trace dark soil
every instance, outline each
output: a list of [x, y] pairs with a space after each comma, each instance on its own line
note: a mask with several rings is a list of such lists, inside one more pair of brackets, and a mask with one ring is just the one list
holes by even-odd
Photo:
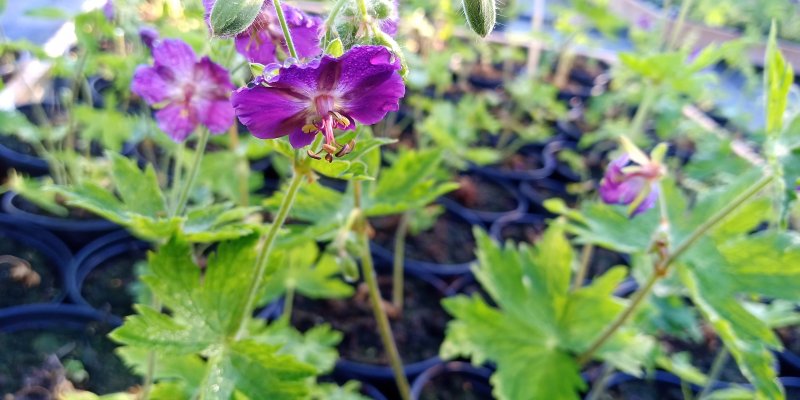
[[543, 166], [543, 161], [541, 154], [533, 152], [518, 152], [505, 159], [497, 168], [505, 171], [522, 172], [526, 172], [541, 169]]
[[3, 350], [0, 354], [0, 394], [15, 393], [23, 387], [26, 381], [41, 373], [41, 369], [48, 357], [57, 356], [63, 364], [79, 362], [89, 376], [84, 380], [73, 383], [76, 388], [100, 394], [106, 394], [124, 390], [141, 383], [113, 352], [117, 346], [105, 337], [111, 329], [106, 325], [99, 323], [90, 323], [82, 329], [45, 331], [37, 330], [28, 330], [11, 333], [0, 333], [0, 346]]
[[[465, 263], [474, 260], [475, 240], [472, 234], [472, 227], [469, 222], [451, 213], [443, 213], [431, 229], [414, 236], [410, 235], [406, 238], [405, 249], [405, 259], [444, 264], [452, 264]], [[391, 251], [394, 247], [394, 238], [399, 220], [398, 216], [371, 219], [371, 224], [375, 231], [373, 242]]]
[[[292, 324], [302, 331], [323, 323], [329, 323], [336, 330], [344, 333], [344, 337], [338, 348], [341, 358], [352, 361], [371, 364], [388, 365], [389, 362], [380, 339], [368, 298], [366, 290], [359, 290], [358, 294], [350, 299], [336, 300], [313, 300], [299, 296], [296, 298], [292, 318]], [[425, 360], [437, 355], [444, 336], [444, 332], [448, 317], [440, 304], [443, 295], [429, 284], [412, 276], [406, 276], [404, 289], [405, 297], [402, 318], [389, 320], [403, 363], [408, 364]], [[383, 297], [388, 300], [391, 296], [391, 278], [380, 276], [379, 280]]]
[[421, 400], [489, 400], [493, 399], [489, 382], [480, 382], [462, 374], [454, 373], [446, 373], [433, 378], [423, 389], [419, 398]]
[[644, 380], [632, 380], [615, 386], [608, 389], [604, 395], [599, 397], [603, 400], [684, 400], [680, 386], [672, 384], [660, 382]]
[[458, 189], [444, 196], [453, 200], [466, 208], [479, 211], [498, 212], [506, 212], [515, 210], [519, 204], [518, 199], [512, 191], [501, 185], [484, 178], [474, 175], [462, 175], [457, 180], [460, 186]]
[[3, 261], [0, 265], [0, 308], [23, 304], [41, 303], [55, 300], [62, 292], [62, 288], [59, 287], [57, 266], [53, 264], [51, 260], [37, 250], [0, 232], [0, 256]]
[[777, 329], [776, 331], [779, 337], [783, 343], [785, 347], [785, 351], [790, 352], [800, 357], [800, 326], [793, 326]]
[[500, 227], [499, 238], [502, 243], [510, 240], [516, 243], [536, 243], [541, 237], [545, 229], [544, 221], [532, 222], [510, 222]]
[[94, 307], [117, 316], [125, 316], [133, 314], [132, 306], [135, 300], [134, 285], [137, 281], [136, 270], [136, 264], [147, 257], [144, 253], [132, 251], [111, 259], [98, 266], [88, 274], [83, 284], [81, 292], [85, 300]]

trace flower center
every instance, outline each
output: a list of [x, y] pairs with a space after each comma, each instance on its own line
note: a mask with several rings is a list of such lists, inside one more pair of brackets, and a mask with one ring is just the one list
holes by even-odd
[[304, 133], [311, 134], [323, 133], [325, 141], [321, 150], [315, 153], [310, 150], [308, 152], [309, 156], [316, 159], [322, 159], [319, 155], [323, 150], [326, 154], [325, 159], [332, 163], [333, 156], [340, 157], [349, 153], [355, 145], [354, 140], [343, 146], [337, 142], [334, 136], [334, 129], [346, 129], [351, 125], [351, 120], [333, 109], [335, 102], [333, 97], [329, 95], [321, 95], [314, 98], [314, 103], [316, 111], [321, 118], [313, 120], [302, 128]]
[[324, 118], [334, 111], [335, 102], [333, 96], [327, 94], [323, 94], [315, 97], [314, 102], [316, 110], [318, 115]]

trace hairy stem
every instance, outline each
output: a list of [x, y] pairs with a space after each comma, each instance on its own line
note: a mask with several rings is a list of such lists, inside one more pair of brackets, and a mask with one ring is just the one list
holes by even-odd
[[711, 392], [715, 382], [719, 379], [721, 373], [725, 365], [729, 358], [730, 354], [726, 347], [723, 346], [715, 357], [708, 375], [708, 380], [706, 384], [701, 391], [697, 397], [697, 399], [703, 399], [707, 394]]
[[[388, 318], [382, 303], [383, 301], [378, 284], [369, 245], [367, 220], [360, 211], [354, 227], [360, 243], [362, 272], [369, 291], [370, 304], [373, 312], [381, 339], [389, 357], [391, 366], [400, 395], [403, 400], [410, 400], [410, 387], [403, 369], [403, 364], [392, 333]], [[360, 210], [361, 202], [361, 181], [354, 181], [355, 207]]]
[[594, 245], [589, 243], [589, 244], [584, 245], [581, 255], [581, 262], [578, 270], [575, 276], [573, 284], [573, 290], [577, 290], [582, 286], [585, 281], [588, 274], [589, 267], [592, 257], [594, 250]]
[[292, 58], [299, 59], [288, 26], [284, 13], [281, 7], [281, 0], [273, 0], [273, 5], [275, 9], [284, 37], [286, 43], [290, 54]]
[[698, 227], [673, 251], [659, 263], [655, 266], [655, 270], [648, 279], [646, 283], [635, 292], [628, 305], [590, 346], [587, 350], [577, 357], [578, 364], [583, 365], [592, 359], [594, 355], [630, 318], [648, 296], [658, 280], [666, 276], [669, 268], [673, 262], [685, 253], [694, 243], [725, 218], [772, 182], [772, 175], [766, 175], [747, 190], [741, 194]]
[[201, 162], [204, 155], [206, 146], [210, 135], [207, 129], [203, 128], [200, 132], [198, 142], [196, 147], [193, 161], [189, 170], [175, 206], [172, 211], [172, 216], [178, 216], [182, 214], [188, 201], [189, 195], [199, 172]]
[[399, 313], [402, 313], [404, 296], [404, 265], [405, 243], [408, 232], [411, 215], [410, 212], [405, 212], [401, 218], [395, 234], [393, 268], [393, 282], [392, 303]]
[[260, 286], [263, 281], [268, 262], [278, 234], [286, 219], [293, 204], [299, 189], [305, 177], [296, 170], [290, 182], [280, 207], [272, 224], [266, 234], [261, 241], [261, 249], [256, 261], [257, 265], [256, 270], [247, 293], [246, 301], [243, 314], [235, 337], [236, 341], [242, 339], [246, 331], [247, 322], [253, 313]]

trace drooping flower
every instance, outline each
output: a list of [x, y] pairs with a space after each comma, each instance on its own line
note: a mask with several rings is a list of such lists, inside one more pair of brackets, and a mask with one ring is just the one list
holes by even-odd
[[632, 217], [653, 207], [658, 199], [659, 191], [659, 180], [666, 174], [665, 167], [660, 163], [667, 147], [658, 145], [649, 157], [624, 138], [623, 144], [626, 148], [626, 153], [612, 161], [608, 166], [599, 188], [600, 197], [606, 204], [620, 204], [629, 206], [629, 215]]
[[[405, 87], [399, 71], [401, 67], [398, 59], [384, 46], [355, 46], [338, 58], [326, 55], [307, 64], [279, 68], [277, 74], [257, 80], [251, 86], [239, 89], [232, 97], [232, 103], [241, 122], [258, 138], [273, 139], [288, 135], [293, 148], [301, 148], [310, 145], [319, 133], [324, 135], [323, 151], [327, 152], [325, 159], [332, 161], [333, 155], [342, 156], [352, 150], [353, 143], [342, 145], [335, 141], [334, 129], [352, 130], [356, 122], [369, 125], [379, 122], [388, 112], [399, 109], [399, 99], [405, 95]], [[308, 151], [313, 157], [319, 158], [317, 154]]]
[[108, 21], [113, 21], [115, 17], [116, 12], [115, 11], [115, 6], [113, 0], [107, 0], [104, 4], [102, 8], [103, 13], [105, 17]]
[[171, 39], [155, 42], [152, 52], [154, 60], [154, 66], [140, 66], [136, 69], [130, 89], [159, 111], [154, 114], [159, 126], [176, 141], [182, 141], [201, 124], [207, 127], [211, 133], [218, 134], [223, 133], [234, 123], [234, 112], [229, 99], [231, 91], [236, 88], [231, 81], [227, 70], [206, 57], [199, 60], [190, 46], [181, 40]]
[[154, 44], [158, 41], [159, 37], [159, 33], [154, 29], [150, 27], [142, 27], [139, 31], [139, 35], [140, 41], [144, 44], [146, 48], [150, 49], [152, 51]]
[[[235, 37], [236, 50], [251, 62], [266, 64], [277, 62], [277, 46], [281, 47], [285, 54], [290, 54], [280, 25], [276, 11], [271, 1], [264, 1], [261, 11], [251, 26]], [[307, 15], [300, 10], [287, 4], [281, 5], [298, 57], [303, 58], [312, 58], [318, 56], [322, 51], [319, 43], [322, 32], [323, 22], [321, 18]], [[211, 11], [216, 0], [203, 0], [206, 13], [206, 20], [208, 24]]]
[[384, 0], [384, 2], [380, 3], [378, 18], [378, 25], [383, 32], [391, 36], [395, 35], [397, 31], [399, 19], [399, 7], [398, 0]]

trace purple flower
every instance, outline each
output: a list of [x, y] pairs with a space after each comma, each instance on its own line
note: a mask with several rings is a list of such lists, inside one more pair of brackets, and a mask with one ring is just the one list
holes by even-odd
[[146, 47], [152, 51], [154, 44], [158, 41], [159, 37], [159, 33], [154, 29], [150, 27], [142, 27], [139, 31], [139, 36], [140, 40]]
[[393, 36], [397, 33], [399, 17], [398, 2], [400, 0], [394, 0], [389, 2], [386, 8], [388, 8], [386, 17], [378, 20], [379, 28], [385, 33], [391, 36]]
[[115, 7], [113, 1], [114, 0], [107, 0], [105, 4], [103, 5], [102, 9], [103, 13], [107, 20], [112, 21], [114, 20], [115, 16]]
[[608, 204], [620, 204], [634, 207], [630, 213], [631, 218], [653, 207], [658, 197], [659, 186], [658, 181], [664, 174], [663, 168], [657, 163], [649, 162], [641, 165], [631, 164], [629, 154], [623, 154], [609, 164], [600, 185], [599, 192], [601, 199]]
[[167, 39], [154, 44], [153, 50], [154, 66], [140, 66], [136, 69], [131, 87], [132, 91], [143, 98], [147, 103], [160, 109], [154, 114], [159, 126], [176, 141], [183, 141], [200, 124], [206, 126], [212, 134], [224, 133], [234, 122], [234, 112], [229, 100], [230, 93], [235, 87], [231, 82], [227, 70], [205, 57], [199, 60], [190, 46], [181, 40]]
[[[236, 50], [249, 61], [264, 64], [272, 63], [277, 61], [276, 51], [277, 45], [281, 47], [285, 54], [290, 54], [274, 7], [270, 1], [265, 1], [261, 12], [250, 27], [235, 37]], [[322, 51], [319, 43], [322, 32], [323, 22], [321, 18], [307, 15], [298, 9], [283, 3], [281, 7], [284, 13], [298, 57], [303, 58], [310, 58], [318, 56]], [[203, 0], [207, 23], [214, 4], [216, 0]]]
[[[293, 147], [300, 148], [311, 144], [318, 133], [324, 134], [325, 143], [322, 148], [327, 154], [325, 159], [332, 161], [332, 155], [341, 156], [352, 150], [353, 142], [343, 146], [335, 142], [334, 129], [352, 130], [356, 122], [368, 125], [377, 123], [390, 111], [398, 110], [399, 100], [405, 93], [405, 87], [399, 72], [400, 62], [387, 48], [380, 46], [355, 46], [337, 59], [326, 55], [305, 65], [293, 65], [279, 69], [275, 75], [257, 80], [249, 87], [239, 89], [232, 97], [232, 103], [241, 122], [258, 138], [273, 139], [287, 135]], [[309, 153], [318, 158], [317, 154]]]

